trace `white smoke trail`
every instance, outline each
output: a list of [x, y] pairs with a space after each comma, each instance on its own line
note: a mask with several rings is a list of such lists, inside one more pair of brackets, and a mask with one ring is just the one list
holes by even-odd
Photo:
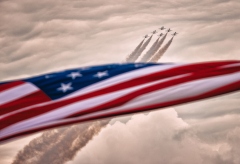
[[167, 34], [167, 32], [160, 41], [158, 41], [154, 48], [153, 50], [152, 48], [152, 50], [149, 54], [144, 56], [141, 60], [141, 62], [145, 62], [149, 61], [154, 54], [157, 53], [157, 52], [163, 43], [166, 38]]
[[43, 155], [36, 162], [36, 164], [43, 164], [47, 163], [56, 164], [62, 164], [67, 162], [73, 159], [79, 150], [85, 146], [95, 135], [99, 133], [102, 128], [106, 126], [109, 122], [109, 120], [104, 120], [106, 121], [98, 121], [80, 126], [73, 126], [60, 142], [51, 147], [49, 150], [45, 151]]
[[26, 145], [23, 149], [19, 151], [12, 164], [30, 164], [35, 163], [38, 158], [47, 150], [57, 143], [60, 142], [65, 133], [67, 129], [68, 128], [60, 128], [58, 129], [52, 130], [45, 132], [40, 136], [30, 141], [28, 145]]
[[144, 55], [141, 59], [140, 62], [144, 62], [149, 60], [154, 53], [158, 44], [159, 39], [160, 37], [154, 42], [154, 43], [151, 47]]
[[[163, 37], [158, 43], [154, 52], [151, 57], [156, 53], [157, 53], [158, 49], [159, 50], [166, 38], [168, 33], [166, 33]], [[150, 59], [149, 57], [148, 61]]]
[[152, 35], [150, 38], [149, 36], [149, 39], [144, 43], [143, 44], [140, 48], [136, 53], [136, 54], [127, 60], [129, 62], [135, 62], [137, 59], [145, 49], [151, 40], [152, 39]]
[[171, 44], [173, 39], [173, 37], [172, 37], [165, 46], [158, 51], [148, 62], [158, 62], [158, 61], [163, 55], [167, 50]]
[[135, 49], [126, 59], [127, 63], [128, 62], [132, 61], [132, 58], [136, 58], [134, 57], [138, 54], [137, 53], [141, 47], [144, 41], [144, 38]]
[[86, 124], [76, 125], [58, 130], [53, 130], [45, 132], [39, 137], [33, 140], [19, 152], [14, 161], [13, 164], [41, 164], [45, 163], [58, 164], [63, 164], [73, 159], [77, 152], [82, 148], [96, 135], [100, 132], [100, 130], [108, 124], [110, 120], [101, 120], [103, 121], [98, 121], [91, 123]]
[[146, 48], [151, 40], [153, 35], [151, 35], [151, 36], [142, 46], [133, 58], [132, 57], [130, 61], [129, 59], [129, 62], [135, 62], [137, 59], [142, 53]]

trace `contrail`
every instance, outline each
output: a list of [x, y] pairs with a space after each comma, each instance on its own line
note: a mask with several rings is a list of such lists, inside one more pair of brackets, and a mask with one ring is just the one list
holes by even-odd
[[172, 37], [165, 46], [158, 51], [148, 62], [157, 62], [163, 55], [167, 50], [171, 44], [173, 39], [173, 37]]
[[146, 48], [151, 40], [153, 35], [151, 35], [151, 36], [142, 46], [136, 54], [132, 59], [130, 62], [135, 62], [137, 59]]
[[30, 141], [28, 145], [26, 145], [23, 149], [19, 151], [12, 164], [30, 164], [35, 163], [39, 156], [40, 156], [47, 150], [55, 144], [61, 141], [61, 139], [64, 135], [64, 131], [65, 132], [67, 128], [61, 128], [53, 130], [52, 130], [45, 132], [40, 136]]
[[160, 41], [158, 41], [154, 48], [153, 47], [152, 51], [148, 50], [150, 51], [149, 54], [145, 54], [145, 55], [141, 60], [141, 62], [146, 62], [150, 60], [153, 55], [157, 52], [166, 38], [167, 34], [167, 32]]
[[141, 59], [140, 62], [144, 62], [149, 60], [155, 51], [156, 47], [157, 47], [160, 36], [154, 43], [151, 47], [144, 55]]
[[63, 164], [73, 159], [77, 152], [82, 148], [96, 135], [100, 132], [100, 130], [108, 124], [110, 120], [103, 120], [101, 121], [96, 121], [92, 123], [88, 123], [79, 125], [76, 125], [62, 129], [58, 130], [53, 130], [45, 132], [39, 137], [33, 140], [19, 152], [14, 161], [13, 164], [41, 164], [45, 163], [58, 164]]
[[144, 38], [135, 49], [126, 59], [127, 62], [131, 62], [133, 58], [136, 58], [134, 57], [138, 54], [137, 53], [141, 47], [144, 41]]
[[39, 158], [36, 164], [43, 164], [47, 163], [56, 164], [62, 164], [67, 162], [73, 159], [79, 150], [85, 146], [95, 135], [99, 133], [102, 128], [106, 126], [109, 122], [109, 120], [106, 120], [102, 121], [97, 121], [91, 124], [87, 124], [82, 126], [73, 126], [69, 131], [60, 142], [51, 147], [49, 150], [45, 151], [43, 155]]
[[162, 45], [166, 38], [168, 33], [166, 33], [163, 37], [158, 43], [155, 50], [152, 55], [148, 60], [156, 53], [157, 53], [157, 52]]

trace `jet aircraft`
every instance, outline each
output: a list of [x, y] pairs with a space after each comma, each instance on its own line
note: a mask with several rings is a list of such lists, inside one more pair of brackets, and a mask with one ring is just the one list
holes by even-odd
[[166, 31], [168, 32], [172, 31], [170, 28]]
[[162, 27], [158, 29], [162, 30], [167, 29], [163, 27], [165, 26], [162, 26]]
[[158, 35], [159, 37], [163, 36], [163, 33], [162, 33]]
[[151, 33], [154, 34], [158, 32], [155, 30]]
[[174, 36], [178, 34], [179, 33], [175, 32], [172, 34]]

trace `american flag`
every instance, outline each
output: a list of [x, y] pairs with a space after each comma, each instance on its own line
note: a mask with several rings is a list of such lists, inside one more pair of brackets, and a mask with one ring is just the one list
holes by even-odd
[[112, 64], [72, 69], [59, 72], [51, 73], [24, 79], [5, 82], [0, 83], [0, 140], [1, 142], [43, 130], [64, 125], [127, 114], [145, 111], [179, 104], [206, 98], [229, 92], [240, 90], [240, 61], [216, 61], [214, 62], [205, 62], [189, 64], [175, 63], [167, 63], [163, 64], [151, 63], [138, 63]]

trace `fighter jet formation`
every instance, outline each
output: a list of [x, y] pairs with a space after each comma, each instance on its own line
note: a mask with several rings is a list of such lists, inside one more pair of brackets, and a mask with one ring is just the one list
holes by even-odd
[[[155, 34], [158, 33], [157, 30], [155, 30], [151, 32], [151, 34]], [[161, 31], [165, 29], [167, 29], [163, 26], [160, 28], [159, 28]], [[167, 33], [172, 31], [170, 28], [166, 30]], [[160, 35], [156, 35], [160, 37], [164, 35], [163, 33], [158, 34]], [[172, 34], [174, 36], [178, 34], [179, 33], [175, 32]], [[150, 36], [146, 35], [145, 34], [144, 38], [148, 38]]]
[[[173, 40], [174, 36], [175, 36], [179, 33], [176, 32], [172, 33], [172, 38], [162, 47], [161, 47], [169, 32], [170, 33], [172, 31], [169, 27], [167, 30], [167, 28], [163, 26], [159, 28], [161, 33], [158, 35], [157, 35], [158, 37], [149, 49], [149, 51], [148, 49], [144, 55], [142, 55], [142, 53], [147, 47], [151, 40], [154, 34], [159, 33], [157, 32], [159, 31], [155, 30], [150, 33], [151, 34], [150, 38], [148, 34], [144, 36], [144, 38], [142, 41], [135, 49], [126, 59], [127, 62], [133, 62], [137, 61], [146, 62], [156, 62], [160, 59], [170, 46]], [[145, 41], [143, 40], [148, 39]], [[166, 31], [165, 33], [163, 32]]]

